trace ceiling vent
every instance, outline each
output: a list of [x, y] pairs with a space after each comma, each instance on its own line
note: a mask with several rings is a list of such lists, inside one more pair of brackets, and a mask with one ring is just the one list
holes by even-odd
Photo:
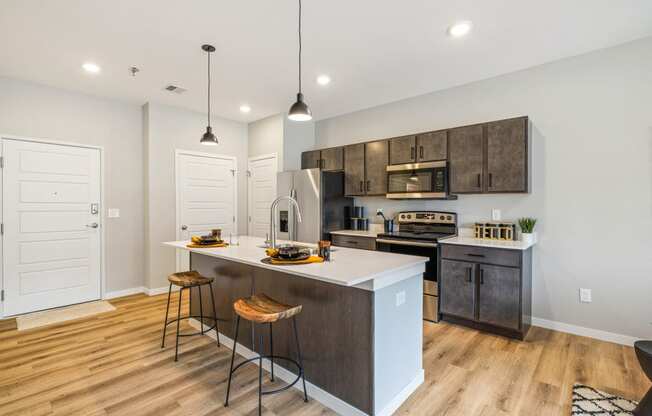
[[185, 93], [187, 90], [181, 87], [174, 85], [170, 84], [164, 88], [165, 90], [173, 93], [180, 94]]

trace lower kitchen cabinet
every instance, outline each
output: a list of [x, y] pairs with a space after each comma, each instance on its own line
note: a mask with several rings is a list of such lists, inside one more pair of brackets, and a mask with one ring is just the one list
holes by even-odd
[[532, 249], [522, 250], [513, 250], [446, 244], [442, 242], [440, 250], [440, 274], [439, 278], [440, 302], [440, 318], [444, 320], [499, 334], [521, 339], [525, 337], [531, 323], [531, 264]]
[[374, 237], [364, 237], [345, 235], [332, 234], [331, 237], [333, 246], [336, 246], [352, 248], [368, 250], [376, 250], [376, 241]]

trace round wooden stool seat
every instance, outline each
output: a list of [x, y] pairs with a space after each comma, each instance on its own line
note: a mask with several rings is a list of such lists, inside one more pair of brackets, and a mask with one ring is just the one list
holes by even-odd
[[302, 309], [302, 305], [294, 306], [287, 305], [274, 300], [263, 294], [259, 294], [237, 300], [234, 304], [234, 309], [237, 314], [243, 318], [258, 323], [271, 323], [283, 319], [288, 319], [300, 313]]
[[203, 276], [196, 271], [188, 271], [186, 272], [179, 272], [168, 276], [168, 280], [171, 284], [182, 287], [193, 287], [211, 283], [215, 280], [213, 279], [215, 278]]

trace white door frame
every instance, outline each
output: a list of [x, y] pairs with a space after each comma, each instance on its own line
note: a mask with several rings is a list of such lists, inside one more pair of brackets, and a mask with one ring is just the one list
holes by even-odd
[[247, 171], [247, 231], [248, 235], [252, 235], [251, 224], [251, 220], [252, 197], [251, 174], [251, 163], [257, 161], [267, 159], [274, 159], [274, 172], [278, 173], [278, 157], [277, 153], [272, 153], [251, 157], [248, 158]]
[[[237, 233], [238, 225], [238, 182], [237, 157], [205, 152], [192, 151], [181, 149], [175, 149], [174, 154], [174, 161], [175, 165], [174, 169], [175, 183], [175, 240], [178, 241], [181, 239], [180, 232], [180, 197], [180, 183], [178, 183], [179, 165], [179, 156], [186, 155], [211, 158], [216, 159], [229, 160], [233, 161], [235, 169], [233, 170], [234, 182], [234, 229]], [[180, 268], [178, 262], [179, 260], [178, 255], [175, 255], [175, 259], [176, 269]]]
[[[104, 299], [106, 292], [106, 275], [105, 271], [106, 249], [105, 234], [104, 230], [106, 222], [105, 217], [106, 210], [105, 203], [105, 170], [104, 147], [58, 140], [39, 138], [32, 138], [19, 136], [8, 134], [0, 134], [0, 144], [4, 139], [17, 140], [27, 142], [66, 146], [93, 149], [99, 150], [100, 154], [100, 208], [100, 243], [101, 247], [100, 254], [100, 299]], [[4, 290], [5, 286], [4, 281], [4, 270], [0, 266], [0, 289]], [[4, 261], [4, 254], [3, 239], [0, 237], [0, 260]], [[0, 207], [2, 207], [3, 199], [3, 195], [2, 180], [0, 180]], [[0, 318], [4, 317], [4, 302], [0, 300]], [[4, 216], [0, 208], [0, 222], [4, 222]], [[5, 157], [2, 154], [2, 146], [0, 146], [0, 157]]]

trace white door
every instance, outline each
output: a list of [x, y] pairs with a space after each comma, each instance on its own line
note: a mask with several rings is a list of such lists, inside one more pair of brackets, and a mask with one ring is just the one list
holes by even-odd
[[270, 223], [270, 207], [277, 195], [277, 158], [275, 154], [273, 155], [262, 156], [249, 159], [248, 168], [248, 234], [253, 236], [264, 237], [268, 234]]
[[3, 240], [4, 254], [3, 259], [5, 290], [4, 312], [7, 316], [100, 299], [101, 293], [101, 226], [100, 204], [101, 183], [100, 150], [96, 149], [4, 139], [1, 144], [4, 161], [3, 178], [3, 217], [4, 229]]
[[[178, 221], [177, 240], [189, 240], [191, 236], [209, 234], [212, 229], [222, 229], [222, 239], [228, 240], [230, 234], [236, 234], [236, 158], [188, 152], [177, 152], [176, 158], [177, 208]], [[177, 250], [177, 271], [189, 270], [189, 253], [184, 250]]]

